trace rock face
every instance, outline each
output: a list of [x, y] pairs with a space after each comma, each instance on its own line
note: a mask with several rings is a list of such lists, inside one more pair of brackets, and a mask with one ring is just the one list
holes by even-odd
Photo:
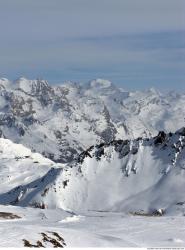
[[[148, 137], [155, 136], [159, 130], [166, 132], [170, 131], [174, 132], [179, 127], [184, 126], [184, 122], [185, 112], [184, 108], [185, 102], [185, 95], [177, 95], [171, 94], [163, 95], [153, 89], [142, 92], [129, 92], [119, 88], [107, 80], [99, 79], [91, 81], [84, 85], [70, 82], [57, 86], [50, 86], [46, 80], [30, 80], [21, 78], [13, 82], [6, 79], [0, 79], [0, 136], [24, 145], [56, 162], [70, 162], [75, 159], [78, 155], [93, 144], [102, 143], [108, 143], [114, 140], [121, 138], [125, 140], [140, 137]], [[164, 135], [162, 134], [155, 139], [162, 142]]]
[[[37, 153], [33, 153], [28, 149], [20, 145], [16, 145], [6, 139], [0, 139], [0, 148], [1, 146], [0, 159], [1, 167], [0, 171], [1, 181], [0, 204], [37, 207], [42, 209], [51, 208], [60, 208], [74, 212], [100, 211], [112, 211], [129, 213], [133, 215], [152, 216], [161, 216], [171, 214], [183, 215], [185, 212], [185, 195], [183, 191], [185, 186], [185, 136], [182, 135], [183, 128], [173, 133], [166, 133], [164, 138], [162, 131], [158, 137], [129, 140], [113, 140], [108, 143], [101, 143], [90, 147], [79, 155], [73, 163], [63, 164], [57, 164]], [[159, 137], [162, 141], [156, 142]], [[7, 169], [9, 174], [7, 177]]]
[[164, 131], [160, 131], [158, 135], [157, 134], [155, 141], [154, 142], [157, 146], [157, 144], [161, 144], [165, 141], [166, 137], [166, 133]]
[[[173, 133], [159, 133], [160, 136], [151, 138], [140, 138], [133, 140], [113, 140], [108, 143], [103, 143], [89, 147], [87, 150], [80, 154], [78, 158], [73, 164], [69, 164], [57, 182], [59, 184], [62, 180], [67, 182], [66, 186], [59, 191], [61, 199], [60, 207], [74, 211], [83, 210], [114, 211], [123, 211], [129, 213], [140, 213], [140, 211], [149, 216], [162, 216], [171, 213], [181, 214], [185, 213], [185, 208], [184, 204], [185, 196], [181, 191], [185, 186], [185, 173], [184, 169], [185, 159], [185, 138], [182, 134], [183, 128]], [[162, 138], [162, 142], [156, 143], [157, 138]]]

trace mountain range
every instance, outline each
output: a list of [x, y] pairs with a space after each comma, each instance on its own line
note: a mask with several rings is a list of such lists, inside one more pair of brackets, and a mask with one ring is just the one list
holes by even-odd
[[135, 139], [139, 137], [143, 138], [156, 136], [159, 131], [174, 132], [184, 126], [185, 112], [185, 94], [181, 94], [172, 92], [166, 94], [162, 94], [153, 88], [145, 91], [140, 91], [130, 92], [118, 87], [108, 80], [98, 79], [90, 81], [85, 84], [71, 82], [67, 82], [61, 85], [49, 85], [47, 81], [43, 80], [30, 80], [22, 78], [12, 82], [4, 78], [0, 80], [0, 136], [11, 140], [16, 143], [20, 143], [34, 151], [40, 153], [44, 156], [56, 162], [65, 163], [70, 162], [75, 159], [78, 155], [92, 145], [104, 142], [107, 143], [114, 139]]

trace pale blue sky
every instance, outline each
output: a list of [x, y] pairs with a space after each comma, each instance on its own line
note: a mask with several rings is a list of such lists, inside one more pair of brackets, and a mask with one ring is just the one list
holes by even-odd
[[127, 89], [133, 89], [148, 88], [153, 86], [162, 90], [176, 89], [185, 91], [185, 0], [25, 0], [0, 0], [0, 77], [6, 77], [11, 79], [15, 79], [20, 76], [31, 78], [41, 77], [46, 79], [51, 83], [59, 83], [67, 80], [80, 81], [85, 82], [91, 79], [103, 77], [110, 80]]

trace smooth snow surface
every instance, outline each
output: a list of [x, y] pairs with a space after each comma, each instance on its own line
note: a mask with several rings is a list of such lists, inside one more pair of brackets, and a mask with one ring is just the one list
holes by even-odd
[[93, 212], [79, 216], [75, 216], [62, 210], [50, 210], [48, 209], [44, 210], [29, 208], [25, 208], [9, 206], [0, 206], [0, 211], [10, 212], [21, 216], [21, 219], [11, 220], [6, 220], [0, 219], [0, 247], [24, 247], [23, 239], [28, 240], [31, 244], [35, 244], [39, 240], [47, 247], [53, 247], [53, 245], [47, 242], [43, 243], [41, 233], [44, 233], [53, 238], [57, 238], [53, 236], [52, 232], [58, 233], [64, 240], [67, 247], [183, 247], [185, 244], [185, 221], [180, 217], [168, 216], [170, 217], [150, 217], [126, 216], [121, 213]]

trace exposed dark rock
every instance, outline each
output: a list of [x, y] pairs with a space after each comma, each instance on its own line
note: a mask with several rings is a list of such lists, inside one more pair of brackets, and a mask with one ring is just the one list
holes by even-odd
[[179, 132], [179, 133], [181, 136], [185, 136], [185, 127], [183, 127]]
[[3, 219], [20, 219], [21, 217], [15, 214], [7, 212], [0, 212], [0, 218]]
[[97, 160], [100, 160], [102, 155], [104, 155], [104, 148], [102, 147], [97, 151], [95, 152], [95, 156]]
[[20, 136], [24, 136], [25, 132], [25, 130], [21, 127], [18, 129], [19, 133]]
[[169, 136], [169, 137], [173, 137], [171, 136], [173, 135], [170, 131]]
[[78, 163], [83, 163], [84, 159], [87, 157], [93, 158], [92, 157], [88, 150], [87, 150], [83, 152], [79, 155], [79, 156], [77, 160]]
[[62, 134], [59, 130], [55, 130], [54, 133], [56, 137], [56, 139], [61, 139], [62, 138]]
[[133, 147], [131, 151], [132, 154], [137, 154], [138, 150], [138, 148], [137, 147]]
[[156, 145], [164, 143], [166, 139], [166, 133], [164, 131], [160, 131], [158, 135], [155, 137], [154, 144]]
[[49, 188], [45, 188], [43, 193], [40, 195], [44, 197], [45, 195], [46, 197], [47, 192], [48, 194]]
[[68, 182], [70, 181], [68, 180], [67, 180], [63, 181], [62, 185], [63, 183], [63, 188], [65, 188], [66, 187]]
[[176, 203], [176, 205], [180, 205], [181, 206], [185, 204], [185, 200], [184, 202], [180, 202]]

